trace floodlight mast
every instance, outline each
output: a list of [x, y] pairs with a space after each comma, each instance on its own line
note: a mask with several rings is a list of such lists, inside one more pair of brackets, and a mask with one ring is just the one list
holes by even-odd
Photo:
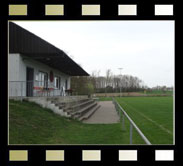
[[121, 80], [122, 82], [122, 77], [121, 70], [124, 68], [118, 68], [120, 71], [120, 76], [119, 74], [120, 78], [120, 98], [122, 95], [122, 85]]

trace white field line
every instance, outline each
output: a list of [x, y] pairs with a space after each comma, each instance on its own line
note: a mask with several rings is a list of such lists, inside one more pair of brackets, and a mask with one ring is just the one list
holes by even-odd
[[123, 101], [120, 101], [123, 103], [127, 105], [129, 105], [127, 106], [131, 108], [131, 109], [139, 114], [149, 121], [151, 122], [160, 128], [164, 131], [171, 135], [173, 135], [173, 133], [169, 130], [163, 126], [159, 124], [155, 121], [148, 117], [142, 113], [140, 112], [135, 108]]

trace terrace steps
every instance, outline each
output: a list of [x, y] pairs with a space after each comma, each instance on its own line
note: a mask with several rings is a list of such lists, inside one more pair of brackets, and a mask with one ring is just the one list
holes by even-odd
[[97, 110], [102, 106], [99, 105], [95, 105], [97, 106], [93, 107], [93, 109], [89, 110], [87, 113], [80, 117], [79, 118], [78, 120], [83, 121], [81, 120], [85, 120], [91, 117], [95, 112]]
[[80, 121], [87, 119], [91, 116], [92, 116], [95, 111], [100, 107], [96, 101], [92, 99], [86, 98], [88, 99], [81, 99], [73, 101], [68, 102], [60, 101], [55, 99], [51, 100], [50, 98], [49, 103], [50, 101], [51, 105], [54, 105], [57, 109], [62, 111], [63, 113], [67, 115], [67, 117], [72, 117], [70, 118], [76, 119]]

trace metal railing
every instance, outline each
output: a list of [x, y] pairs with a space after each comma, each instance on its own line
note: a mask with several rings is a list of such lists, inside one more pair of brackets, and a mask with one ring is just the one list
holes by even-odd
[[132, 144], [133, 140], [133, 128], [137, 131], [140, 136], [144, 141], [147, 145], [151, 145], [150, 141], [149, 141], [138, 127], [134, 122], [124, 110], [118, 102], [113, 98], [113, 101], [117, 110], [119, 109], [117, 108], [119, 108], [123, 115], [122, 118], [122, 126], [124, 130], [125, 128], [125, 117], [129, 120], [130, 124], [130, 144]]
[[54, 83], [55, 82], [43, 81], [9, 81], [9, 97], [39, 97], [46, 96], [44, 97], [55, 96], [63, 96], [70, 95], [65, 92], [67, 91], [63, 89], [63, 86], [56, 87]]

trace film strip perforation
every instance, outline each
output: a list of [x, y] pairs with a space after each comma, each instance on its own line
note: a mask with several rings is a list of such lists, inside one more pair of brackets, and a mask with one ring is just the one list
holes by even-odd
[[[132, 4], [122, 3], [118, 3], [120, 4], [116, 5], [116, 11], [117, 15], [115, 15], [120, 17], [125, 16], [137, 16], [138, 18], [138, 13], [142, 10], [144, 10], [139, 7], [139, 5], [134, 3]], [[69, 6], [67, 6], [63, 3], [59, 3], [61, 4], [45, 4], [45, 5], [41, 7], [45, 10], [41, 12], [44, 13], [45, 16], [62, 16], [66, 15], [67, 17], [67, 13], [64, 13], [64, 11], [66, 7], [69, 8]], [[101, 3], [95, 4], [87, 4], [83, 3], [80, 7], [80, 10], [81, 16], [98, 16], [103, 15], [101, 8], [103, 8], [105, 11], [105, 7], [100, 4]], [[153, 15], [156, 16], [173, 16], [174, 14], [174, 8], [173, 4], [153, 4], [155, 5], [151, 6], [151, 12], [153, 8]], [[9, 16], [25, 16], [29, 15], [30, 6], [29, 5], [25, 3], [26, 4], [9, 4]]]
[[[36, 155], [32, 150], [21, 150], [23, 149], [18, 150], [12, 149], [14, 150], [9, 150], [9, 161], [12, 162], [27, 162], [34, 158], [38, 154], [43, 157], [41, 159], [45, 162], [63, 162], [73, 158], [71, 157], [73, 156], [69, 157], [69, 152], [70, 151], [61, 149], [51, 150], [52, 149], [46, 150], [36, 151]], [[134, 148], [132, 149], [125, 149], [113, 150], [115, 155], [113, 159], [119, 162], [135, 161], [139, 161], [143, 159], [142, 157], [141, 150], [138, 150]], [[103, 161], [106, 156], [103, 154], [106, 154], [106, 150], [94, 149], [90, 149], [84, 150], [84, 149], [80, 151], [74, 151], [79, 154], [80, 158], [79, 159], [77, 155], [78, 160], [85, 162], [98, 161], [98, 162]], [[174, 150], [170, 149], [158, 149], [156, 150], [152, 150], [153, 154], [152, 158], [148, 158], [156, 162], [161, 161], [174, 161]]]

